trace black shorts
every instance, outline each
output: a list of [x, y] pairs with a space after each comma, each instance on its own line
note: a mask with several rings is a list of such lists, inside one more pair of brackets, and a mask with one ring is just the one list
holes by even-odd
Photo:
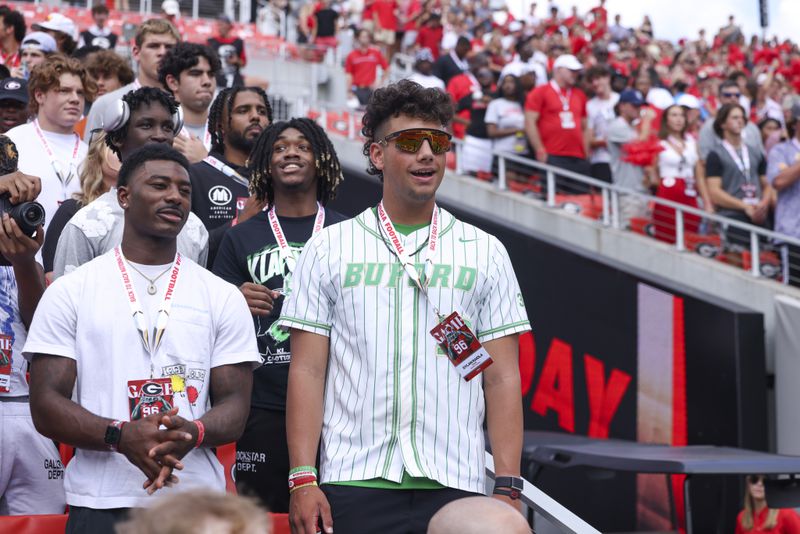
[[262, 504], [272, 512], [279, 513], [287, 513], [289, 501], [288, 484], [289, 460], [286, 438], [285, 411], [270, 410], [252, 407], [244, 431], [236, 446], [235, 480], [238, 493], [258, 498]]
[[442, 507], [452, 501], [477, 494], [452, 488], [417, 490], [379, 489], [325, 484], [320, 487], [327, 497], [331, 508], [335, 532], [350, 534], [425, 534], [431, 517]]
[[592, 177], [607, 183], [612, 183], [612, 175], [609, 163], [593, 163], [590, 167], [590, 172]]
[[119, 523], [127, 520], [131, 509], [127, 508], [105, 509], [97, 509], [75, 506], [70, 506], [65, 532], [65, 534], [106, 534], [111, 532], [115, 532], [115, 526]]

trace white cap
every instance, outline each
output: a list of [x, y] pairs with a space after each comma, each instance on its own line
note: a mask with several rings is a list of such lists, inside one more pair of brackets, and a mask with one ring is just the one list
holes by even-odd
[[646, 102], [657, 108], [662, 110], [665, 109], [674, 103], [674, 98], [670, 92], [666, 89], [658, 87], [654, 87], [649, 90], [646, 98]]
[[46, 20], [40, 23], [36, 23], [32, 25], [33, 30], [42, 29], [61, 32], [75, 38], [76, 27], [73, 21], [69, 18], [62, 14], [53, 12], [49, 14]]
[[176, 0], [164, 0], [161, 5], [161, 10], [166, 14], [172, 16], [176, 16], [176, 17], [180, 15], [180, 3]]
[[517, 20], [513, 20], [515, 21], [510, 22], [508, 26], [508, 30], [511, 32], [516, 32], [522, 30], [524, 27], [523, 23]]
[[565, 54], [558, 57], [555, 61], [553, 65], [553, 69], [562, 68], [566, 68], [570, 70], [575, 71], [583, 70], [584, 68], [580, 61], [573, 55], [569, 54]]
[[692, 109], [700, 109], [700, 101], [693, 95], [685, 93], [676, 99], [675, 104]]

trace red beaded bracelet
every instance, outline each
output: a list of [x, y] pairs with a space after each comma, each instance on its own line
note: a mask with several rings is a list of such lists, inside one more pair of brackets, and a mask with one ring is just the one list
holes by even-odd
[[198, 431], [198, 435], [196, 443], [194, 448], [199, 448], [204, 440], [205, 432], [204, 424], [199, 420], [195, 420], [193, 421], [196, 426]]

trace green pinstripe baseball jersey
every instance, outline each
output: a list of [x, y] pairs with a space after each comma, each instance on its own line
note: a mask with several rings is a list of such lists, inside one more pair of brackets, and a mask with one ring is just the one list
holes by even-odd
[[[381, 478], [400, 483], [404, 470], [412, 477], [426, 477], [449, 487], [475, 492], [484, 492], [484, 396], [480, 377], [466, 383], [459, 375], [428, 332], [439, 322], [430, 302], [411, 281], [381, 235], [374, 209], [368, 209], [354, 218], [324, 229], [307, 243], [295, 268], [292, 290], [283, 307], [279, 325], [328, 336], [330, 348], [324, 402], [321, 455], [321, 482], [354, 481]], [[518, 283], [504, 246], [494, 237], [441, 209], [439, 244], [428, 288], [429, 297], [444, 314], [457, 310], [483, 342], [531, 329]], [[415, 252], [413, 258], [420, 262], [428, 240], [427, 227], [401, 237], [404, 247]], [[416, 266], [422, 275], [422, 263]]]

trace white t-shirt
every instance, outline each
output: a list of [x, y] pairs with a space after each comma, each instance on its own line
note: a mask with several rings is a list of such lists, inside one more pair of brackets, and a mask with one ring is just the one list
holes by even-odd
[[445, 85], [443, 80], [433, 75], [424, 75], [420, 73], [415, 71], [408, 78], [409, 80], [417, 83], [426, 88], [435, 88], [445, 92]]
[[514, 59], [503, 67], [500, 74], [498, 84], [502, 83], [503, 78], [507, 75], [514, 75], [519, 77], [530, 72], [534, 72], [536, 76], [535, 86], [540, 86], [548, 83], [548, 78], [546, 69], [544, 65], [537, 61], [532, 57], [526, 62], [521, 61], [518, 55], [515, 55]]
[[693, 183], [694, 177], [695, 166], [699, 158], [697, 147], [695, 140], [687, 135], [684, 139], [684, 149], [681, 155], [672, 144], [666, 140], [659, 142], [664, 151], [659, 152], [657, 161], [660, 179], [671, 178], [683, 178]]
[[[524, 111], [520, 103], [501, 98], [496, 98], [489, 103], [485, 117], [485, 123], [490, 124], [495, 124], [498, 129], [516, 128], [520, 131], [524, 129]], [[493, 139], [493, 149], [496, 151], [510, 152], [516, 154], [523, 154], [527, 152], [527, 141], [523, 133], [521, 136], [513, 135]]]
[[[9, 266], [0, 266], [0, 347], [8, 356], [8, 347], [10, 346], [11, 373], [8, 386], [9, 392], [0, 391], [0, 396], [7, 397], [16, 397], [28, 395], [28, 385], [26, 379], [27, 362], [22, 356], [22, 349], [26, 341], [27, 331], [20, 316], [18, 301], [18, 289], [13, 269]], [[1, 382], [0, 386], [6, 386]]]
[[[587, 115], [590, 127], [593, 129], [595, 137], [605, 139], [606, 137], [608, 126], [615, 117], [614, 108], [619, 99], [619, 94], [615, 92], [611, 92], [609, 99], [601, 99], [595, 96], [587, 102]], [[593, 150], [590, 157], [590, 163], [609, 163], [611, 157], [607, 148], [600, 147]]]
[[[144, 348], [131, 316], [130, 308], [112, 250], [55, 281], [45, 293], [37, 308], [24, 349], [24, 356], [30, 360], [36, 352], [76, 359], [78, 374], [74, 400], [87, 410], [100, 416], [127, 421], [130, 417], [128, 382], [150, 378], [151, 357]], [[153, 359], [156, 378], [178, 374], [185, 382], [185, 393], [174, 393], [173, 402], [182, 418], [199, 419], [208, 409], [211, 368], [243, 362], [260, 363], [250, 312], [239, 290], [183, 256], [166, 331]], [[144, 506], [153, 501], [142, 488], [146, 476], [121, 454], [79, 449], [66, 470], [65, 487], [68, 504], [99, 509]], [[224, 491], [225, 484], [222, 467], [210, 449], [202, 447], [188, 453], [183, 460], [185, 467], [180, 473], [180, 483], [172, 489], [161, 490], [157, 493], [203, 488]], [[148, 298], [145, 279], [129, 267], [129, 274], [151, 324], [166, 288], [169, 272], [158, 280], [156, 297]], [[162, 272], [167, 266], [155, 266], [151, 271]]]
[[[36, 200], [45, 208], [46, 218], [44, 226], [45, 234], [49, 224], [60, 204], [62, 202], [80, 190], [78, 168], [83, 162], [89, 148], [73, 134], [59, 134], [43, 130], [43, 134], [58, 163], [67, 182], [62, 183], [55, 171], [45, 148], [32, 123], [27, 123], [11, 129], [6, 134], [16, 145], [19, 155], [18, 171], [41, 178], [41, 192]], [[72, 158], [77, 138], [79, 143], [76, 158]], [[71, 177], [65, 176], [71, 172]]]

